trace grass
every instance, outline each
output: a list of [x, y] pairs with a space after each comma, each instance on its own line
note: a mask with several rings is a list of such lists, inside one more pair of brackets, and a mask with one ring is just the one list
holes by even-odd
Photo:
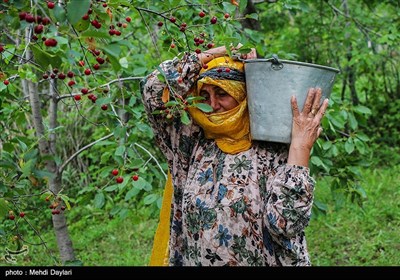
[[365, 182], [364, 188], [368, 197], [362, 208], [348, 201], [338, 209], [333, 202], [326, 180], [320, 180], [315, 193], [316, 199], [328, 203], [328, 211], [326, 215], [312, 219], [306, 232], [309, 250], [313, 266], [396, 266], [400, 264], [400, 257], [398, 253], [400, 249], [400, 191], [399, 186], [400, 176], [400, 167], [393, 167], [388, 169], [370, 170], [364, 170], [363, 175]]
[[[395, 266], [400, 264], [400, 214], [400, 167], [392, 167], [387, 169], [371, 170], [362, 171], [366, 182], [363, 186], [367, 193], [368, 197], [362, 208], [350, 202], [344, 203], [341, 207], [337, 207], [333, 202], [331, 193], [328, 186], [329, 178], [318, 179], [315, 196], [317, 200], [327, 204], [327, 213], [312, 218], [306, 232], [309, 252], [314, 266]], [[102, 212], [93, 211], [88, 208], [81, 208], [77, 207], [68, 212], [69, 230], [77, 258], [81, 261], [84, 266], [147, 266], [149, 262], [153, 237], [157, 224], [157, 219], [151, 216], [145, 208], [136, 213], [132, 212], [124, 219], [115, 218], [111, 219]], [[32, 266], [55, 265], [60, 264], [49, 256], [49, 252], [54, 256], [59, 256], [55, 244], [55, 239], [52, 229], [43, 230], [43, 238], [47, 241], [50, 251], [44, 250], [43, 246], [30, 246], [28, 255], [18, 260], [17, 266]], [[0, 265], [7, 265], [3, 261]]]

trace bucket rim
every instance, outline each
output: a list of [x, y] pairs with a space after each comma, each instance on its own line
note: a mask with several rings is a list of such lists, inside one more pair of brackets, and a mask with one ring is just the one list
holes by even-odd
[[[279, 59], [279, 62], [289, 64], [299, 65], [304, 66], [318, 68], [322, 69], [327, 70], [333, 71], [337, 73], [340, 73], [340, 70], [336, 68], [331, 67], [317, 64], [303, 62], [297, 61], [285, 60]], [[269, 62], [272, 63], [272, 60], [270, 59], [262, 59], [256, 58], [258, 59], [249, 59], [242, 61], [246, 64], [247, 63]]]

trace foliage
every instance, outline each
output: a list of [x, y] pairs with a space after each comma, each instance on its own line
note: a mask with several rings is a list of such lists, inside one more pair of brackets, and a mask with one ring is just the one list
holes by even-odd
[[[139, 81], [162, 61], [189, 51], [205, 51], [214, 46], [244, 44], [243, 51], [254, 46], [261, 57], [270, 57], [273, 53], [284, 59], [291, 59], [336, 67], [341, 70], [330, 98], [330, 106], [323, 123], [324, 133], [313, 149], [310, 168], [314, 175], [328, 177], [335, 204], [342, 205], [349, 198], [361, 207], [367, 198], [360, 167], [399, 160], [391, 157], [399, 150], [399, 114], [396, 110], [400, 92], [397, 66], [399, 57], [398, 10], [395, 1], [312, 1], [308, 0], [262, 1], [222, 1], [67, 0], [63, 1], [38, 1], [10, 0], [0, 2], [0, 82], [0, 151], [0, 215], [4, 222], [0, 229], [0, 244], [19, 249], [28, 241], [23, 237], [34, 233], [38, 238], [32, 243], [42, 245], [49, 256], [49, 264], [57, 259], [52, 248], [47, 248], [38, 229], [50, 230], [50, 218], [76, 208], [82, 209], [86, 207], [94, 213], [105, 210], [109, 216], [127, 220], [131, 211], [147, 206], [154, 217], [158, 213], [167, 166], [161, 153], [154, 144], [153, 134], [147, 122], [139, 90]], [[192, 103], [176, 95], [169, 105], [183, 122], [188, 121], [184, 108]], [[315, 213], [327, 211], [326, 202], [316, 200]], [[77, 211], [75, 219], [89, 219], [90, 214]], [[40, 115], [45, 129], [41, 133], [36, 124]], [[118, 176], [110, 174], [114, 169], [118, 169]], [[53, 187], [58, 184], [60, 189], [55, 191]], [[47, 144], [48, 149], [43, 149], [43, 143]]]
[[311, 221], [306, 233], [311, 259], [313, 266], [397, 266], [400, 260], [397, 252], [400, 240], [398, 233], [400, 222], [398, 215], [400, 194], [398, 190], [399, 166], [393, 166], [389, 168], [377, 169], [362, 169], [361, 173], [365, 180], [365, 190], [368, 197], [362, 208], [346, 200], [340, 207], [333, 202], [329, 184], [329, 178], [321, 179], [316, 190], [316, 197], [327, 204], [327, 214], [323, 216], [315, 216]]

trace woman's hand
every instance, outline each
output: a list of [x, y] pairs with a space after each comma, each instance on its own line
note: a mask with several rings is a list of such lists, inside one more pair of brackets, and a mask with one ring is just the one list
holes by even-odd
[[291, 142], [289, 153], [288, 163], [297, 165], [308, 166], [309, 157], [312, 147], [322, 132], [320, 124], [328, 106], [328, 99], [325, 99], [322, 103], [320, 103], [322, 92], [320, 88], [310, 88], [302, 111], [300, 113], [296, 98], [292, 95], [291, 102], [293, 116], [293, 120]]
[[[197, 55], [202, 65], [206, 64], [215, 58], [227, 55], [226, 47], [224, 46], [219, 46], [221, 47], [216, 47], [205, 51], [198, 54]], [[243, 59], [253, 59], [257, 58], [256, 48], [251, 48], [251, 52], [244, 54], [240, 54], [240, 58]], [[231, 47], [231, 51], [239, 52], [239, 50], [243, 45], [239, 43], [236, 47], [232, 48]]]

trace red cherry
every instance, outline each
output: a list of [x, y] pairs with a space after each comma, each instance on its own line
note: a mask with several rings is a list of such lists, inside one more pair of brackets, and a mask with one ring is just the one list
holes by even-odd
[[160, 27], [164, 26], [163, 25], [163, 22], [159, 21], [157, 25]]
[[91, 74], [91, 70], [88, 68], [89, 69], [85, 69], [84, 74], [86, 75], [90, 75]]
[[81, 60], [80, 62], [79, 60], [79, 65], [83, 67], [85, 65], [85, 61]]
[[132, 178], [135, 182], [136, 181], [139, 179], [139, 176], [137, 175], [133, 175]]
[[88, 93], [88, 89], [86, 88], [82, 88], [81, 91], [82, 94], [87, 94]]
[[55, 7], [55, 3], [50, 1], [46, 3], [48, 4], [47, 5], [49, 9], [53, 9]]
[[94, 64], [93, 67], [96, 71], [97, 70], [100, 68], [100, 65], [98, 64]]
[[81, 95], [76, 95], [75, 94], [74, 99], [77, 101], [81, 100]]
[[4, 80], [3, 84], [4, 82], [4, 85], [8, 86], [6, 85], [9, 85], [10, 82], [8, 80]]
[[214, 16], [213, 16], [210, 21], [212, 25], [213, 24], [216, 24], [217, 22], [217, 18]]
[[229, 13], [225, 13], [224, 16], [225, 19], [227, 19], [231, 16], [230, 15]]
[[67, 75], [69, 78], [73, 78], [74, 77], [74, 73], [71, 71], [70, 70], [67, 74]]
[[31, 23], [35, 21], [35, 17], [32, 15], [27, 13], [25, 17], [26, 22]]
[[202, 11], [200, 12], [199, 13], [199, 17], [203, 18], [206, 14], [204, 13], [206, 12]]
[[20, 212], [19, 215], [22, 219], [25, 215], [25, 213], [24, 212]]
[[96, 59], [99, 64], [103, 64], [105, 62], [104, 58], [100, 57], [96, 57]]
[[112, 170], [111, 174], [112, 172], [112, 175], [117, 176], [119, 174], [119, 170], [117, 169], [113, 169], [115, 170]]
[[47, 74], [43, 74], [43, 79], [48, 79], [49, 75]]
[[124, 177], [117, 177], [116, 180], [116, 182], [120, 184], [121, 183], [122, 183], [124, 179], [122, 178]]
[[124, 19], [128, 22], [131, 22], [131, 17], [127, 16], [129, 17], [127, 17]]
[[1, 53], [5, 50], [3, 45], [0, 45], [0, 53]]
[[176, 18], [174, 17], [170, 17], [169, 21], [170, 20], [173, 24], [174, 23], [176, 22]]
[[46, 39], [44, 43], [45, 43], [46, 46], [51, 47], [55, 47], [57, 44], [57, 40], [56, 40], [53, 38], [48, 38], [50, 39]]
[[72, 87], [73, 86], [76, 84], [75, 81], [72, 80], [68, 82], [68, 86]]
[[10, 220], [14, 220], [15, 218], [16, 217], [12, 214], [10, 214], [9, 217]]
[[210, 49], [214, 47], [214, 43], [208, 43], [207, 46], [208, 49]]
[[105, 111], [105, 110], [109, 109], [108, 108], [107, 104], [103, 104], [101, 107], [101, 109]]
[[51, 20], [48, 18], [46, 17], [42, 19], [42, 23], [43, 25], [47, 25], [50, 24]]
[[64, 80], [66, 77], [67, 76], [63, 73], [59, 73], [58, 76], [59, 79]]
[[40, 24], [34, 27], [34, 33], [39, 34], [43, 32], [44, 26], [41, 24]]
[[173, 43], [171, 43], [170, 48], [175, 48], [176, 45]]

